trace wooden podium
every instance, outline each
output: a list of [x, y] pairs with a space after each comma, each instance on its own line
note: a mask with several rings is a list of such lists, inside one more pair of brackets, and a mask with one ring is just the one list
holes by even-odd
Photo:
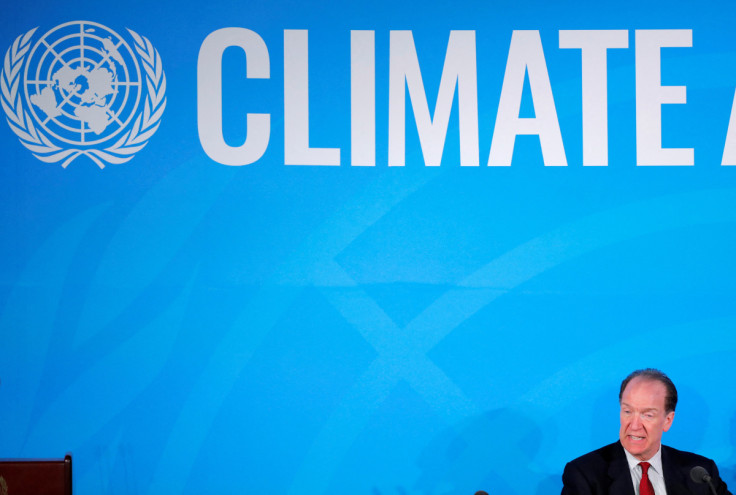
[[72, 495], [72, 457], [68, 453], [63, 459], [40, 460], [32, 459], [16, 459], [0, 460], [0, 495]]

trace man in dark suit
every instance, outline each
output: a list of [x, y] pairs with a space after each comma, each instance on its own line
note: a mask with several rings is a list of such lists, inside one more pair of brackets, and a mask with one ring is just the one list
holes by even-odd
[[619, 395], [621, 424], [618, 442], [589, 453], [568, 463], [564, 469], [562, 495], [688, 495], [693, 494], [712, 495], [708, 484], [692, 481], [690, 474], [693, 467], [701, 466], [710, 474], [717, 495], [730, 495], [725, 483], [720, 479], [715, 463], [707, 458], [661, 445], [662, 434], [670, 429], [673, 422], [677, 400], [677, 391], [671, 380], [663, 372], [652, 369], [645, 369], [633, 372], [622, 382]]

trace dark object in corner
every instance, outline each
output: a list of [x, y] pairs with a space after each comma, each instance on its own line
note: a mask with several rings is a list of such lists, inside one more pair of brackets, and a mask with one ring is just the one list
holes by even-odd
[[0, 495], [72, 495], [72, 459], [71, 454], [67, 454], [64, 459], [10, 459], [0, 460]]

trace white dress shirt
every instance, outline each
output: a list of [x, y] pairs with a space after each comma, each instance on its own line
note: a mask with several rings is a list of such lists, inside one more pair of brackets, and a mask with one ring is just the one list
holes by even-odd
[[[654, 488], [655, 495], [667, 495], [663, 474], [661, 455], [661, 444], [660, 447], [654, 456], [647, 461], [650, 465], [648, 472], [648, 476]], [[639, 488], [642, 477], [642, 469], [639, 463], [644, 462], [638, 459], [624, 449], [627, 459], [634, 488], [635, 495], [639, 495]]]

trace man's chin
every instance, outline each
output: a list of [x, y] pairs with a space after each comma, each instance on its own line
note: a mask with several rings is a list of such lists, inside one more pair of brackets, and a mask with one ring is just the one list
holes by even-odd
[[631, 454], [636, 457], [640, 456], [646, 452], [647, 448], [646, 439], [636, 440], [627, 437], [622, 440], [622, 444], [627, 451]]

